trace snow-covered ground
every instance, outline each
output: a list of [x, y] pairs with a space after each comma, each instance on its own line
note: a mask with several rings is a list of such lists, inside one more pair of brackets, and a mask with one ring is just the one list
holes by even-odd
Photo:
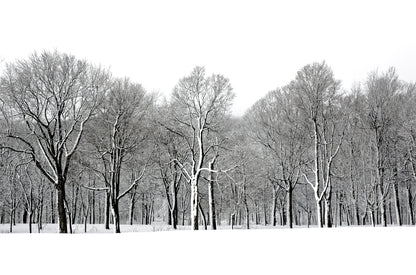
[[[329, 229], [307, 228], [288, 229], [284, 228], [248, 230], [189, 231], [191, 230], [162, 231], [164, 224], [150, 226], [122, 226], [122, 232], [147, 231], [148, 232], [125, 234], [75, 234], [71, 235], [47, 234], [0, 234], [0, 269], [18, 274], [99, 274], [211, 274], [347, 274], [416, 274], [416, 227], [390, 227], [386, 228], [358, 227], [348, 227]], [[90, 232], [103, 232], [99, 225], [89, 227]], [[56, 227], [47, 224], [45, 232], [55, 232]], [[77, 225], [73, 228], [79, 232], [83, 230], [82, 225]], [[15, 232], [24, 232], [24, 228], [18, 225]], [[58, 265], [62, 263], [63, 269], [57, 272]]]
[[[150, 225], [141, 225], [137, 224], [133, 225], [121, 224], [121, 233], [140, 232], [146, 232], [169, 231], [173, 231], [172, 227], [164, 222], [154, 222]], [[113, 225], [110, 224], [110, 230], [105, 230], [104, 224], [87, 224], [87, 233], [113, 233]], [[40, 233], [58, 233], [58, 224], [43, 224], [43, 227]], [[29, 229], [28, 224], [16, 224], [13, 228], [13, 233], [29, 233]], [[75, 224], [71, 226], [74, 234], [81, 234], [85, 233], [83, 224]], [[272, 229], [285, 228], [283, 227], [276, 227], [260, 225], [250, 225], [250, 229]], [[10, 228], [9, 224], [0, 224], [0, 233], [10, 233]], [[222, 225], [217, 228], [220, 230], [231, 230], [231, 226], [226, 225]], [[39, 233], [38, 231], [37, 224], [32, 224], [32, 233]], [[189, 230], [192, 228], [189, 226], [181, 226], [179, 225], [177, 229], [180, 230]], [[239, 230], [244, 228], [244, 226], [234, 226], [234, 230]], [[203, 226], [200, 226], [200, 230], [204, 230]]]

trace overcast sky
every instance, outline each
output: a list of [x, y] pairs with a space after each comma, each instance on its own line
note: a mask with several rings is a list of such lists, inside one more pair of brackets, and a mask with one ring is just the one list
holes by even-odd
[[345, 89], [349, 89], [354, 82], [363, 81], [369, 72], [376, 69], [383, 70], [394, 65], [402, 79], [408, 81], [416, 81], [416, 21], [415, 8], [411, 1], [260, 1], [190, 1], [86, 1], [2, 1], [0, 3], [0, 57], [6, 61], [27, 57], [31, 52], [56, 49], [107, 67], [117, 76], [127, 76], [140, 83], [148, 90], [168, 95], [179, 79], [190, 73], [195, 65], [205, 66], [208, 73], [220, 73], [229, 78], [236, 94], [233, 109], [233, 114], [240, 115], [258, 99], [270, 90], [286, 84], [295, 77], [297, 70], [308, 63], [325, 60], [333, 69], [336, 77], [341, 80]]

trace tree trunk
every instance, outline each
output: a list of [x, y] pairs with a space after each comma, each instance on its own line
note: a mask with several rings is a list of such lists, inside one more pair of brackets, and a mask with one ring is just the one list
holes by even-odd
[[56, 184], [57, 201], [58, 217], [59, 229], [59, 233], [68, 233], [67, 224], [67, 219], [65, 207], [65, 188], [64, 183], [61, 181]]
[[[384, 193], [383, 195], [382, 191], [378, 191], [380, 192], [379, 198], [380, 202], [380, 210], [381, 222], [382, 226], [386, 227], [387, 225], [387, 218], [386, 207], [384, 197]], [[379, 186], [378, 190], [382, 190], [383, 187], [381, 186]]]
[[276, 222], [277, 218], [276, 216], [277, 212], [277, 195], [278, 189], [276, 185], [274, 184], [273, 184], [272, 201], [272, 226], [276, 226]]
[[92, 220], [91, 224], [95, 224], [96, 223], [95, 210], [95, 192], [93, 189], [92, 194], [91, 207], [91, 211], [90, 215]]
[[323, 226], [322, 222], [322, 218], [321, 201], [320, 200], [316, 200], [316, 205], [317, 221], [317, 226], [322, 228]]
[[120, 218], [119, 214], [118, 203], [115, 198], [113, 198], [111, 204], [111, 209], [113, 218], [114, 226], [114, 233], [121, 233], [120, 228]]
[[248, 205], [246, 200], [244, 201], [246, 216], [246, 229], [250, 229], [250, 223], [249, 214], [249, 210]]
[[293, 228], [293, 191], [292, 184], [289, 180], [289, 186], [287, 190], [287, 213], [286, 211], [287, 218], [287, 222], [289, 226], [289, 228]]
[[50, 220], [53, 225], [55, 222], [55, 217], [54, 200], [54, 193], [52, 188], [51, 187], [50, 194], [50, 204], [51, 210], [50, 212], [51, 218]]
[[197, 179], [192, 179], [191, 182], [191, 228], [194, 230], [198, 230], [198, 207], [199, 203], [198, 194]]
[[207, 230], [207, 223], [205, 214], [200, 204], [201, 203], [198, 203], [198, 207], [202, 217], [203, 221], [204, 229]]
[[403, 225], [402, 224], [402, 222], [400, 210], [400, 206], [398, 190], [398, 186], [397, 182], [395, 183], [393, 183], [392, 188], [393, 186], [394, 203], [395, 207], [396, 221], [399, 226]]
[[174, 181], [172, 181], [171, 186], [171, 195], [172, 199], [171, 203], [171, 207], [169, 210], [169, 214], [171, 222], [172, 228], [176, 230], [177, 229], [178, 221], [178, 200], [177, 196], [178, 188], [177, 183]]
[[31, 210], [29, 211], [28, 212], [29, 228], [29, 233], [32, 233], [32, 226], [33, 214]]
[[263, 223], [264, 221], [264, 225], [265, 227], [268, 223], [267, 218], [267, 209], [265, 199], [264, 197], [263, 205], [263, 209], [264, 219]]
[[43, 214], [44, 202], [44, 193], [43, 188], [42, 186], [42, 191], [40, 193], [40, 201], [38, 207], [38, 230], [39, 234], [40, 232], [43, 228], [42, 223]]
[[87, 225], [88, 215], [85, 215], [84, 218], [84, 233], [87, 233]]
[[407, 189], [408, 208], [409, 216], [409, 224], [414, 225], [415, 225], [413, 209], [413, 198], [411, 192], [411, 186], [412, 185], [408, 184], [406, 189]]
[[22, 215], [22, 223], [25, 224], [27, 223], [28, 211], [27, 212], [26, 207], [29, 207], [24, 205], [23, 204]]
[[373, 209], [371, 209], [370, 214], [371, 212], [371, 222], [373, 227], [377, 226], [376, 225], [376, 223], [375, 210]]
[[110, 229], [110, 225], [109, 227], [110, 221], [110, 192], [108, 191], [106, 191], [105, 204], [105, 210], [104, 217], [105, 229], [108, 230]]
[[385, 200], [384, 187], [384, 169], [380, 154], [381, 154], [381, 148], [378, 146], [376, 153], [378, 169], [377, 170], [378, 185], [379, 201], [380, 208], [381, 220], [382, 226], [386, 227], [387, 225], [386, 212]]
[[10, 221], [9, 232], [12, 233], [13, 231], [13, 220], [14, 212], [13, 208], [10, 212]]
[[42, 223], [43, 209], [43, 204], [42, 202], [38, 210], [38, 219], [37, 223], [38, 227], [38, 232], [40, 232], [43, 228], [41, 227], [43, 227]]
[[135, 197], [132, 195], [130, 199], [129, 216], [129, 224], [132, 225], [133, 225], [134, 216], [135, 204]]
[[[210, 178], [208, 181], [208, 190], [209, 210], [209, 218], [211, 229], [212, 230], [216, 230], [216, 219], [215, 206], [214, 189], [215, 173], [211, 171], [210, 174]], [[210, 170], [214, 170], [214, 161], [209, 162], [209, 168]]]
[[324, 199], [325, 205], [325, 225], [327, 228], [331, 228], [332, 227], [331, 214], [331, 202], [332, 192], [331, 188], [328, 187], [327, 192], [328, 190], [328, 195], [324, 197], [326, 198]]

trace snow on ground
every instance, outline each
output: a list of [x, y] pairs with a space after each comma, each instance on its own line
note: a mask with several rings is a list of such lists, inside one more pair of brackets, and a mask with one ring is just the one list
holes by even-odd
[[[390, 227], [386, 228], [358, 227], [347, 227], [330, 229], [308, 228], [299, 228], [291, 230], [286, 228], [249, 230], [192, 231], [188, 230], [168, 231], [161, 231], [163, 224], [160, 228], [156, 226], [134, 227], [123, 226], [121, 231], [159, 231], [124, 234], [75, 234], [71, 235], [49, 234], [0, 234], [0, 262], [1, 270], [22, 274], [29, 272], [37, 274], [166, 274], [211, 274], [347, 274], [414, 274], [416, 267], [415, 253], [416, 243], [416, 227]], [[63, 269], [56, 271], [60, 263]], [[83, 229], [82, 225], [77, 226], [77, 230]], [[102, 232], [96, 224], [97, 232]]]
[[[121, 233], [142, 232], [173, 231], [172, 227], [164, 222], [154, 222], [150, 225], [142, 225], [138, 224], [133, 225], [121, 224]], [[87, 233], [113, 233], [114, 226], [110, 224], [110, 230], [105, 230], [104, 224], [87, 224]], [[58, 233], [58, 224], [43, 224], [43, 227], [40, 233]], [[29, 229], [28, 224], [16, 224], [13, 228], [13, 233], [29, 233]], [[71, 226], [74, 234], [84, 234], [84, 224], [75, 224]], [[285, 228], [283, 227], [276, 227], [260, 225], [250, 225], [250, 229], [268, 229]], [[10, 233], [10, 224], [0, 224], [0, 233]], [[220, 230], [231, 230], [231, 226], [227, 225], [223, 225], [218, 228]], [[39, 233], [38, 231], [37, 224], [32, 224], [32, 233]], [[178, 230], [190, 230], [190, 226], [182, 226], [178, 225]], [[244, 226], [234, 226], [234, 229], [237, 230], [244, 229]], [[200, 226], [200, 230], [204, 230], [203, 226]]]

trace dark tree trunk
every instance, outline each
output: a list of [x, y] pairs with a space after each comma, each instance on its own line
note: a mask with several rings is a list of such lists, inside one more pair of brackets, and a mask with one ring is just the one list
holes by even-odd
[[339, 194], [338, 197], [338, 211], [339, 225], [341, 228], [342, 224], [343, 217], [342, 214], [342, 206], [343, 208], [342, 201], [342, 194]]
[[332, 226], [331, 212], [332, 207], [331, 206], [332, 192], [331, 183], [329, 183], [329, 185], [326, 191], [326, 193], [324, 197], [325, 211], [324, 210], [325, 220], [325, 225], [327, 228], [331, 228]]
[[249, 209], [246, 199], [244, 203], [245, 207], [246, 217], [245, 216], [246, 225], [246, 229], [250, 229], [250, 224], [249, 213], [250, 215], [249, 210]]
[[100, 224], [102, 221], [102, 217], [101, 204], [101, 200], [99, 196], [98, 201], [98, 207], [97, 205], [98, 213], [97, 211], [98, 215], [98, 223]]
[[51, 217], [50, 221], [53, 225], [55, 222], [55, 217], [54, 200], [54, 192], [52, 188], [51, 187], [50, 194], [50, 210], [51, 208], [50, 213], [51, 211], [50, 215]]
[[274, 184], [273, 184], [272, 201], [272, 226], [276, 226], [277, 214], [277, 197], [278, 187]]
[[[209, 210], [209, 215], [210, 225], [212, 230], [216, 230], [216, 220], [215, 205], [214, 188], [215, 174], [214, 172], [210, 172], [210, 180], [209, 178], [208, 182]], [[210, 170], [214, 170], [214, 161], [210, 162], [209, 165]]]
[[27, 211], [25, 207], [26, 206], [23, 206], [22, 219], [22, 223], [25, 224], [27, 223], [28, 212]]
[[42, 220], [43, 214], [43, 201], [42, 201], [39, 207], [38, 212], [38, 232], [40, 232], [43, 228]]
[[[206, 231], [207, 229], [207, 223], [205, 214], [200, 204], [201, 203], [198, 203], [198, 207], [202, 217], [204, 228]], [[196, 229], [194, 228], [194, 230], [198, 230]]]
[[169, 212], [169, 216], [171, 220], [171, 224], [173, 228], [173, 229], [177, 229], [178, 221], [178, 208], [177, 187], [175, 186], [175, 182], [173, 182], [172, 185], [172, 205], [170, 209], [168, 207]]
[[43, 186], [40, 192], [40, 198], [38, 208], [38, 218], [37, 222], [38, 226], [38, 232], [41, 233], [39, 232], [43, 229], [42, 222], [43, 215], [44, 201], [44, 193]]
[[172, 225], [172, 217], [171, 210], [168, 206], [167, 210], [168, 214], [167, 215], [168, 220], [167, 223], [168, 225]]
[[10, 212], [10, 221], [9, 232], [12, 233], [13, 231], [13, 223], [14, 211], [16, 211], [12, 209]]
[[95, 210], [95, 191], [92, 191], [91, 209], [91, 213], [90, 214], [92, 221], [91, 223], [94, 224], [96, 223]]
[[264, 190], [263, 191], [263, 208], [264, 222], [263, 220], [265, 227], [268, 223], [267, 218], [267, 211], [266, 196]]
[[110, 196], [110, 192], [108, 191], [106, 191], [105, 195], [106, 195], [105, 199], [104, 220], [105, 225], [105, 229], [108, 230], [110, 229]]
[[289, 228], [293, 228], [293, 189], [292, 184], [289, 180], [289, 185], [287, 191], [287, 221]]
[[171, 211], [172, 221], [172, 223], [173, 229], [177, 229], [178, 221], [178, 208], [177, 195], [177, 191], [176, 189], [173, 193], [173, 207]]
[[62, 181], [57, 183], [56, 187], [57, 195], [57, 201], [58, 217], [59, 229], [59, 233], [68, 233], [67, 224], [67, 217], [65, 207], [65, 187], [63, 182]]
[[407, 198], [408, 200], [409, 224], [414, 225], [415, 225], [414, 217], [413, 206], [413, 199], [411, 191], [411, 186], [408, 182], [407, 187]]
[[87, 225], [88, 215], [85, 215], [84, 218], [84, 233], [87, 233]]
[[371, 213], [371, 222], [373, 227], [377, 226], [376, 225], [375, 211], [373, 208], [370, 213]]
[[29, 229], [29, 233], [32, 233], [32, 227], [33, 215], [32, 211], [29, 211], [28, 213]]

